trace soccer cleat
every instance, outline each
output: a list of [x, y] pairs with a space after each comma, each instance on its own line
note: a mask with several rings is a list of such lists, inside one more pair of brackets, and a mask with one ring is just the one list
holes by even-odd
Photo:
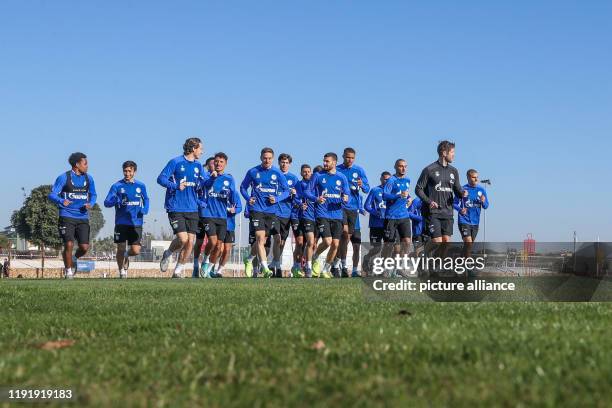
[[168, 269], [170, 263], [170, 259], [172, 254], [169, 250], [165, 250], [162, 255], [162, 259], [160, 261], [160, 271], [165, 273]]
[[247, 278], [253, 277], [253, 263], [248, 257], [244, 259], [245, 270], [245, 274]]
[[274, 277], [279, 278], [283, 278], [283, 272], [281, 267], [277, 267], [275, 268], [274, 269]]
[[351, 273], [351, 277], [353, 278], [357, 278], [362, 276], [361, 275], [358, 271], [354, 271]]
[[65, 279], [73, 279], [74, 277], [74, 276], [73, 272], [71, 272], [65, 271]]
[[341, 277], [343, 278], [347, 278], [349, 277], [348, 270], [346, 267], [343, 267], [341, 270]]
[[126, 270], [122, 270], [119, 275], [119, 278], [122, 279], [126, 279], [127, 277], [127, 272]]
[[324, 271], [322, 272], [321, 272], [320, 276], [321, 278], [330, 279], [332, 278], [332, 274], [330, 272]]
[[312, 276], [316, 278], [317, 278], [320, 276], [321, 270], [321, 266], [318, 260], [314, 260], [312, 263]]
[[202, 263], [201, 268], [201, 277], [204, 278], [210, 278], [214, 277], [214, 265], [209, 263]]
[[304, 272], [304, 277], [307, 278], [312, 278], [312, 270], [307, 268], [306, 268]]
[[272, 277], [273, 273], [269, 268], [262, 268], [261, 272], [264, 278], [268, 278]]
[[174, 279], [179, 279], [183, 278], [182, 272], [175, 272], [177, 271], [173, 272], [172, 277]]
[[340, 278], [340, 269], [336, 267], [332, 267], [331, 270], [331, 275], [335, 278]]

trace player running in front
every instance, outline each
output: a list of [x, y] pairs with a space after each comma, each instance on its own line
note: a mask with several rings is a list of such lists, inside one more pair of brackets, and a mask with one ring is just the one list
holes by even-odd
[[[313, 257], [313, 276], [318, 277], [331, 278], [331, 266], [339, 267], [339, 261], [335, 266], [333, 264], [338, 251], [339, 244], [343, 229], [343, 207], [349, 200], [350, 190], [349, 183], [345, 176], [336, 170], [337, 160], [337, 154], [329, 152], [324, 155], [323, 171], [314, 174], [305, 193], [306, 198], [316, 202], [315, 211], [318, 232], [322, 240]], [[325, 264], [322, 270], [318, 257], [329, 248]]]
[[[337, 171], [343, 174], [349, 182], [350, 190], [349, 201], [344, 205], [343, 214], [343, 231], [338, 252], [338, 258], [340, 258], [342, 277], [348, 277], [347, 258], [348, 243], [354, 241], [359, 242], [359, 240], [352, 240], [356, 224], [358, 222], [361, 199], [360, 192], [367, 194], [370, 190], [369, 182], [364, 169], [355, 164], [356, 151], [351, 147], [346, 147], [343, 153], [343, 163], [337, 167]], [[356, 277], [360, 276], [358, 270], [354, 266], [351, 276]], [[359, 257], [360, 245], [353, 245], [353, 249], [357, 251], [357, 260]]]
[[372, 188], [367, 197], [364, 206], [365, 210], [370, 214], [369, 219], [369, 228], [370, 232], [369, 239], [371, 247], [367, 254], [364, 257], [363, 264], [364, 272], [369, 272], [370, 268], [370, 264], [372, 257], [380, 253], [382, 248], [382, 244], [384, 236], [384, 229], [386, 202], [383, 197], [383, 193], [384, 187], [387, 181], [391, 176], [390, 172], [384, 170], [380, 177], [380, 185]]
[[199, 138], [188, 138], [183, 145], [183, 154], [170, 160], [157, 178], [157, 183], [166, 188], [165, 206], [172, 229], [176, 237], [162, 256], [159, 269], [163, 272], [167, 271], [172, 254], [180, 250], [178, 260], [172, 278], [182, 278], [186, 263], [194, 244], [199, 222], [198, 190], [203, 182], [207, 180], [209, 176], [198, 160], [203, 152], [203, 144]]
[[410, 216], [408, 209], [411, 203], [411, 199], [409, 194], [410, 180], [406, 175], [407, 169], [407, 162], [403, 159], [397, 159], [394, 166], [395, 170], [395, 174], [389, 178], [385, 184], [383, 191], [383, 198], [385, 202], [384, 243], [383, 254], [384, 257], [390, 257], [392, 253], [396, 238], [399, 237], [400, 241], [400, 253], [405, 256], [410, 252], [412, 231]]
[[467, 258], [471, 256], [472, 247], [478, 233], [481, 210], [489, 208], [489, 201], [485, 189], [479, 185], [479, 175], [476, 170], [471, 169], [467, 171], [468, 183], [463, 186], [464, 190], [467, 192], [467, 196], [461, 198], [455, 197], [454, 202], [454, 208], [459, 212], [458, 223], [458, 227], [464, 243], [464, 252], [463, 256]]
[[417, 182], [415, 190], [416, 194], [423, 202], [422, 213], [425, 218], [428, 233], [433, 243], [449, 242], [453, 232], [453, 207], [454, 197], [463, 197], [467, 194], [461, 186], [457, 169], [451, 165], [455, 155], [455, 144], [446, 140], [439, 143], [437, 149], [439, 159], [424, 168]]
[[[57, 177], [48, 198], [59, 207], [59, 233], [64, 243], [63, 256], [65, 279], [72, 279], [76, 270], [78, 258], [83, 256], [88, 252], [90, 235], [89, 212], [95, 204], [97, 197], [93, 178], [88, 173], [88, 163], [87, 156], [80, 152], [74, 152], [68, 159], [71, 169]], [[72, 254], [75, 239], [78, 242], [78, 247], [74, 256]]]
[[135, 175], [137, 171], [137, 164], [132, 161], [125, 161], [122, 166], [124, 177], [112, 185], [104, 201], [104, 207], [109, 208], [115, 207], [115, 218], [114, 241], [117, 246], [116, 258], [120, 278], [127, 278], [127, 273], [129, 266], [129, 257], [139, 255], [141, 248], [141, 244], [143, 220], [149, 209], [149, 199], [145, 184], [135, 179]]
[[267, 278], [271, 277], [272, 273], [268, 266], [265, 246], [266, 240], [277, 223], [276, 215], [277, 203], [287, 198], [290, 193], [286, 178], [279, 169], [273, 166], [274, 150], [265, 146], [260, 153], [261, 164], [248, 170], [240, 186], [240, 193], [247, 202], [248, 206], [250, 227], [255, 235], [251, 253], [245, 260], [245, 273], [247, 277], [253, 277], [253, 260], [257, 255], [263, 276]]
[[[200, 215], [203, 220], [204, 231], [208, 240], [204, 252], [204, 258], [200, 270], [202, 276], [208, 278], [212, 278], [211, 270], [221, 256], [224, 248], [218, 243], [224, 243], [227, 232], [227, 222], [228, 210], [233, 200], [233, 196], [237, 192], [233, 175], [224, 173], [228, 159], [226, 153], [220, 152], [215, 154], [214, 159], [215, 167], [209, 178], [202, 184], [202, 192], [206, 191], [205, 195], [206, 199], [205, 205], [201, 205], [201, 209]], [[222, 276], [223, 266], [220, 266], [216, 273], [217, 275]]]

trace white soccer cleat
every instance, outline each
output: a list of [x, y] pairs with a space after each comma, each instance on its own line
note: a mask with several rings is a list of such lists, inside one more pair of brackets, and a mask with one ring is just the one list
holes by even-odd
[[126, 279], [127, 277], [127, 270], [122, 270], [121, 272], [120, 270], [119, 278], [122, 279]]

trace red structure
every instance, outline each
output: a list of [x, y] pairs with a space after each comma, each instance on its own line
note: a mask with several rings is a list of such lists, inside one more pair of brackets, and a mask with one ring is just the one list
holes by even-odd
[[523, 245], [524, 254], [530, 256], [528, 255], [533, 255], [535, 254], [535, 250], [536, 242], [533, 238], [533, 235], [530, 233], [527, 234], [527, 239], [524, 240], [524, 247]]

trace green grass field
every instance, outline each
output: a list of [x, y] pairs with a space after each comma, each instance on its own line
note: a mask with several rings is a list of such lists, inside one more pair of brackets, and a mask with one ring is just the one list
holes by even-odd
[[[168, 280], [126, 280], [22, 281], [0, 281], [0, 387], [34, 388], [39, 387], [74, 388], [81, 404], [112, 406], [264, 406], [371, 406], [531, 406], [609, 406], [612, 396], [612, 303], [417, 303], [364, 301], [361, 282], [354, 280]], [[60, 339], [75, 340], [73, 346], [55, 350], [40, 349], [42, 343]]]

